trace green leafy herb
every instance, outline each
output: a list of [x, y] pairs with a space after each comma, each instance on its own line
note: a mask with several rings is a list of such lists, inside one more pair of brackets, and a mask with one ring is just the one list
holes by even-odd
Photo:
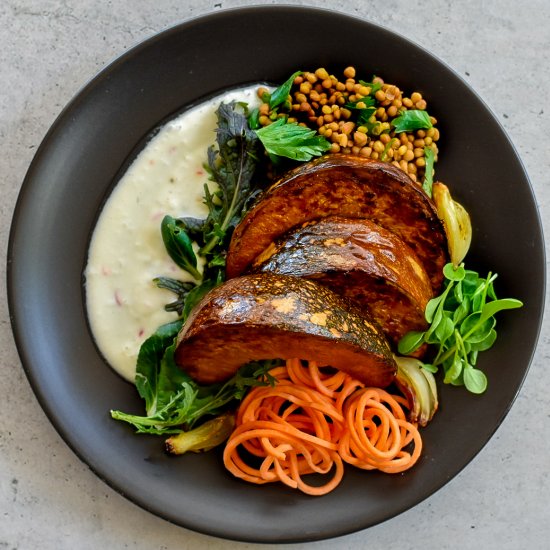
[[203, 239], [204, 235], [204, 231], [205, 219], [201, 219], [192, 217], [177, 218], [177, 223], [179, 227], [186, 231], [190, 238], [194, 241], [200, 246], [204, 245]]
[[[170, 365], [162, 362], [167, 349], [173, 342], [183, 323], [179, 320], [160, 326], [152, 336], [145, 340], [140, 349], [138, 356], [136, 367], [135, 384], [139, 394], [145, 400], [145, 408], [148, 415], [155, 414], [158, 409], [162, 407], [162, 387], [167, 385], [159, 379], [168, 377], [166, 370]], [[173, 372], [174, 378], [180, 383], [189, 378], [179, 369]]]
[[212, 178], [218, 185], [218, 189], [212, 193], [205, 187], [205, 199], [209, 212], [203, 228], [205, 245], [198, 251], [203, 257], [216, 256], [216, 247], [220, 246], [225, 250], [227, 241], [233, 229], [240, 219], [243, 207], [250, 193], [254, 190], [252, 179], [259, 160], [259, 141], [255, 132], [249, 128], [245, 111], [239, 109], [236, 101], [228, 104], [222, 103], [217, 112], [218, 124], [216, 132], [217, 148], [211, 147], [208, 151], [208, 164]]
[[395, 142], [399, 140], [396, 138], [391, 138], [386, 145], [380, 156], [380, 160], [383, 161], [385, 161], [389, 150], [393, 145], [394, 141]]
[[[168, 311], [176, 311], [181, 317], [176, 321], [162, 326], [142, 344], [137, 360], [135, 384], [139, 394], [145, 402], [146, 415], [142, 416], [111, 410], [112, 417], [132, 424], [138, 432], [156, 434], [175, 434], [190, 430], [206, 416], [219, 415], [231, 403], [242, 398], [249, 387], [273, 382], [268, 373], [274, 362], [251, 363], [242, 367], [227, 383], [207, 386], [199, 385], [177, 366], [174, 359], [178, 332], [194, 307], [208, 292], [224, 280], [225, 256], [227, 245], [233, 229], [240, 219], [244, 209], [259, 189], [253, 185], [253, 176], [258, 162], [260, 142], [256, 134], [249, 128], [245, 106], [234, 102], [221, 105], [218, 110], [217, 147], [208, 149], [208, 171], [218, 187], [214, 192], [205, 184], [205, 203], [209, 209], [206, 220], [191, 218], [176, 219], [166, 215], [161, 225], [161, 234], [168, 253], [178, 266], [192, 275], [196, 282], [186, 282], [166, 277], [159, 277], [154, 280], [158, 287], [175, 292], [177, 299], [165, 307]], [[199, 435], [201, 449], [220, 441], [220, 431], [212, 428], [213, 424], [185, 438], [186, 446], [192, 438], [196, 442]], [[198, 256], [204, 258], [204, 269], [199, 271]]]
[[249, 127], [253, 130], [259, 129], [260, 125], [259, 119], [260, 115], [259, 108], [256, 108], [251, 111], [250, 112], [247, 119], [248, 121]]
[[142, 346], [138, 358], [135, 382], [140, 396], [145, 400], [146, 416], [135, 415], [113, 410], [110, 415], [114, 418], [132, 424], [139, 433], [162, 434], [173, 434], [192, 429], [204, 417], [220, 414], [232, 402], [241, 400], [250, 387], [275, 383], [268, 371], [280, 362], [276, 361], [253, 362], [244, 366], [230, 379], [226, 383], [203, 386], [196, 383], [175, 364], [174, 356], [177, 334], [182, 324], [180, 320], [160, 327]]
[[[376, 111], [376, 107], [370, 107], [358, 111], [358, 116], [356, 122], [358, 126], [365, 126], [367, 129], [367, 133], [372, 136], [375, 132], [375, 128], [380, 127], [380, 122], [375, 120], [374, 123], [371, 119]], [[379, 135], [379, 131], [377, 135]]]
[[431, 198], [432, 196], [433, 179], [435, 154], [433, 149], [430, 147], [424, 147], [425, 159], [425, 174], [422, 186], [427, 195]]
[[[228, 243], [232, 232], [249, 200], [258, 190], [253, 183], [253, 176], [259, 160], [260, 141], [248, 125], [246, 106], [235, 102], [227, 104], [222, 103], [217, 112], [218, 121], [217, 132], [217, 147], [211, 147], [208, 151], [208, 170], [212, 179], [217, 185], [217, 189], [212, 192], [207, 184], [204, 188], [204, 201], [208, 209], [207, 219], [165, 217], [161, 225], [161, 234], [167, 251], [176, 264], [194, 277], [196, 283], [192, 284], [161, 278], [155, 280], [157, 286], [173, 291], [178, 298], [164, 307], [169, 311], [176, 311], [185, 319], [193, 308], [207, 292], [222, 282], [224, 278], [225, 258]], [[202, 273], [198, 267], [198, 256], [205, 259]]]
[[169, 290], [178, 296], [176, 300], [166, 305], [165, 310], [169, 312], [177, 312], [180, 317], [184, 309], [186, 300], [188, 295], [193, 288], [196, 287], [195, 283], [182, 281], [166, 277], [158, 277], [152, 280], [158, 288]]
[[371, 90], [370, 95], [374, 95], [378, 90], [382, 89], [382, 83], [380, 82], [374, 82], [375, 74], [371, 82], [367, 82], [359, 79], [359, 83], [363, 86], [369, 87]]
[[184, 228], [183, 229], [177, 220], [170, 216], [166, 215], [161, 224], [161, 234], [166, 250], [174, 262], [181, 268], [188, 272], [196, 279], [201, 279], [201, 274], [197, 269], [197, 259], [193, 247], [193, 242]]
[[181, 315], [183, 319], [187, 319], [192, 310], [208, 292], [223, 282], [221, 275], [221, 272], [218, 272], [218, 277], [204, 280], [201, 284], [196, 286], [191, 290], [188, 293], [185, 300]]
[[280, 117], [276, 122], [255, 131], [267, 152], [271, 155], [288, 158], [299, 161], [308, 161], [315, 156], [319, 156], [330, 149], [330, 144], [324, 137], [320, 135], [314, 130], [301, 126], [296, 123], [289, 123]]
[[443, 273], [446, 279], [444, 291], [438, 297], [431, 299], [426, 308], [425, 317], [430, 326], [425, 332], [413, 331], [404, 336], [399, 343], [398, 349], [401, 354], [408, 355], [414, 352], [424, 343], [437, 345], [437, 353], [432, 362], [423, 366], [431, 372], [436, 372], [441, 365], [444, 372], [444, 384], [463, 385], [471, 392], [477, 394], [485, 392], [487, 385], [486, 375], [476, 367], [479, 352], [487, 350], [494, 344], [497, 334], [495, 329], [496, 321], [494, 316], [497, 312], [522, 307], [522, 302], [514, 298], [497, 299], [494, 288], [495, 274], [490, 274], [484, 279], [477, 272], [465, 269], [463, 265], [455, 267], [450, 263], [444, 267]]
[[362, 111], [367, 108], [371, 108], [375, 106], [376, 101], [373, 96], [369, 95], [351, 102], [347, 102], [344, 107], [351, 110], [355, 110]]
[[375, 130], [380, 123], [377, 121], [371, 122], [371, 118], [376, 111], [376, 100], [373, 94], [382, 86], [378, 83], [368, 83], [360, 80], [361, 84], [372, 89], [369, 95], [354, 101], [346, 103], [344, 107], [354, 112], [355, 119], [357, 126], [363, 126], [367, 128], [367, 133], [372, 136], [375, 132]]
[[422, 110], [408, 110], [401, 113], [402, 114], [391, 121], [396, 133], [405, 132], [421, 129], [428, 129], [432, 127], [432, 123], [427, 112]]
[[289, 95], [294, 81], [296, 77], [302, 74], [302, 71], [296, 71], [281, 85], [272, 92], [269, 98], [269, 105], [270, 109], [273, 109], [284, 103], [287, 99]]
[[160, 288], [172, 291], [176, 295], [176, 299], [164, 306], [166, 311], [178, 313], [180, 320], [185, 321], [192, 310], [205, 295], [211, 290], [223, 282], [223, 277], [225, 265], [225, 260], [220, 257], [219, 261], [224, 263], [208, 270], [209, 277], [202, 280], [199, 284], [195, 283], [187, 282], [165, 277], [159, 277], [152, 280]]

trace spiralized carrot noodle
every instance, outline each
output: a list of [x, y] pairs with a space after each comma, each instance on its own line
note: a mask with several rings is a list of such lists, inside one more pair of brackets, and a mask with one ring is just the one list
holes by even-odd
[[[292, 359], [269, 372], [277, 380], [273, 386], [254, 387], [242, 402], [237, 412], [236, 427], [227, 442], [223, 457], [225, 467], [236, 477], [257, 484], [279, 482], [310, 495], [320, 496], [338, 487], [344, 475], [344, 463], [368, 470], [377, 469], [386, 473], [397, 473], [405, 471], [416, 463], [422, 450], [422, 442], [417, 426], [407, 421], [404, 409], [408, 406], [405, 398], [377, 388], [365, 388], [362, 383], [339, 371], [326, 373], [313, 360], [304, 365], [299, 359]], [[303, 477], [309, 474], [320, 474], [322, 481], [320, 485], [307, 483]], [[412, 452], [406, 449], [412, 445]]]
[[[397, 473], [407, 470], [417, 462], [422, 450], [422, 441], [417, 426], [407, 421], [401, 405], [404, 400], [391, 395], [384, 390], [376, 388], [364, 388], [353, 394], [344, 405], [347, 429], [339, 443], [339, 453], [344, 461], [357, 467], [368, 470], [377, 469], [387, 473]], [[412, 453], [403, 449], [414, 442], [414, 449]]]

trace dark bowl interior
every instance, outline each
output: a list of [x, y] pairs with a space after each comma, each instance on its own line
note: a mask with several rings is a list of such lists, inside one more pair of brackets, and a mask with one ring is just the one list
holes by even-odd
[[[515, 151], [497, 121], [465, 82], [429, 53], [401, 37], [370, 23], [329, 11], [297, 7], [264, 7], [223, 11], [176, 26], [131, 49], [92, 80], [64, 110], [41, 144], [23, 184], [13, 221], [8, 260], [9, 301], [15, 335], [24, 368], [43, 408], [65, 441], [102, 479], [135, 503], [168, 520], [197, 531], [232, 539], [267, 542], [308, 541], [341, 535], [372, 526], [410, 508], [444, 485], [479, 452], [503, 420], [525, 377], [536, 344], [543, 310], [545, 275], [541, 225], [530, 185]], [[424, 433], [425, 448], [420, 463], [406, 474], [393, 476], [348, 469], [344, 481], [335, 492], [317, 499], [276, 486], [251, 486], [234, 479], [224, 470], [218, 452], [172, 458], [163, 454], [159, 438], [134, 435], [127, 425], [110, 420], [110, 408], [141, 412], [141, 404], [133, 388], [110, 369], [98, 353], [87, 323], [82, 279], [90, 236], [100, 209], [120, 173], [144, 139], [159, 123], [188, 105], [224, 89], [257, 81], [283, 82], [294, 70], [324, 67], [336, 73], [351, 64], [367, 78], [376, 73], [407, 91], [420, 90], [428, 100], [430, 112], [438, 118], [442, 136], [437, 175], [451, 186], [457, 199], [468, 208], [474, 223], [474, 241], [467, 265], [484, 273], [490, 270], [500, 273], [496, 289], [501, 296], [513, 296], [525, 301], [523, 309], [500, 316], [498, 344], [482, 356], [481, 365], [491, 381], [488, 392], [480, 398], [451, 387], [440, 387], [441, 409]]]

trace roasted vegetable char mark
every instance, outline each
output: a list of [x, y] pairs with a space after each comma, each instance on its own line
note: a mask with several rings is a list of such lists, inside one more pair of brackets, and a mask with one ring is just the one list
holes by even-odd
[[195, 308], [178, 335], [178, 344], [175, 356], [176, 363], [199, 383], [212, 383], [224, 381], [234, 374], [240, 366], [253, 360], [297, 358], [316, 361], [320, 366], [331, 366], [350, 374], [368, 385], [386, 387], [395, 379], [396, 365], [386, 340], [381, 330], [369, 315], [363, 314], [349, 302], [326, 288], [306, 279], [263, 272], [232, 279], [211, 291]]
[[422, 265], [415, 254], [400, 238], [369, 220], [344, 218], [335, 216], [309, 223], [284, 235], [269, 245], [253, 264], [253, 270], [257, 272], [271, 272], [308, 278], [351, 300], [363, 311], [370, 311], [389, 339], [395, 344], [410, 330], [425, 330], [427, 326], [424, 316], [425, 307], [433, 296], [430, 281]]
[[299, 227], [306, 222], [336, 215], [349, 218], [369, 219], [400, 237], [417, 255], [429, 276], [434, 292], [438, 293], [442, 283], [442, 269], [447, 261], [447, 249], [445, 233], [432, 200], [404, 172], [390, 164], [350, 155], [335, 154], [323, 157], [299, 167], [269, 188], [249, 211], [237, 227], [232, 238], [227, 259], [227, 278], [239, 276], [249, 270], [253, 261], [274, 240], [294, 227]]

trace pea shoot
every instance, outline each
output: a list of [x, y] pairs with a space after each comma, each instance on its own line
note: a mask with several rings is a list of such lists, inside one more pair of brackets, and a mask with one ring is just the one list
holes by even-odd
[[425, 318], [430, 325], [426, 331], [413, 331], [404, 336], [399, 343], [398, 350], [402, 355], [410, 355], [425, 343], [434, 345], [437, 351], [432, 361], [423, 365], [426, 370], [435, 373], [442, 367], [444, 374], [444, 383], [459, 386], [465, 386], [467, 390], [475, 394], [481, 394], [486, 390], [488, 382], [485, 373], [476, 367], [479, 352], [490, 349], [496, 340], [497, 334], [495, 328], [496, 323], [495, 314], [500, 311], [518, 308], [523, 305], [521, 301], [513, 298], [497, 299], [493, 284], [498, 274], [489, 273], [485, 279], [474, 271], [465, 269], [463, 264], [455, 267], [449, 262], [442, 271], [446, 279], [445, 288], [441, 294], [428, 302], [425, 312]]

